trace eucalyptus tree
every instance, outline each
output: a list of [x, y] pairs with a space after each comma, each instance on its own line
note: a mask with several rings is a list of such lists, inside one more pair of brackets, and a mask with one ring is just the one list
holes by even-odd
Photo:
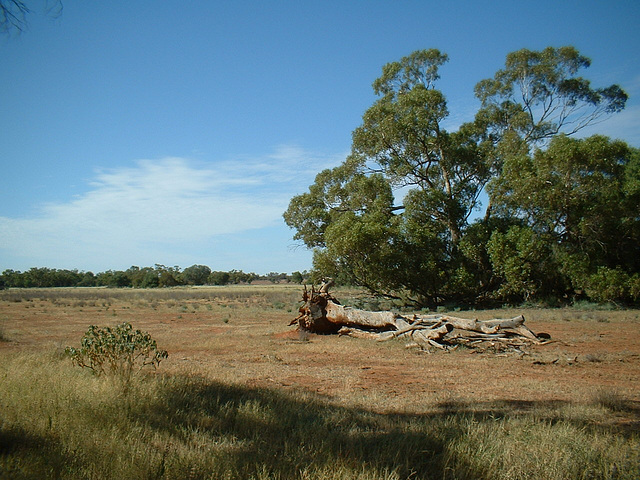
[[[377, 292], [396, 296], [403, 291], [409, 291], [417, 302], [432, 302], [446, 290], [447, 278], [443, 273], [453, 270], [451, 263], [457, 261], [456, 250], [470, 215], [478, 203], [478, 197], [490, 176], [488, 152], [473, 125], [467, 125], [455, 132], [448, 132], [442, 125], [449, 114], [444, 94], [435, 88], [441, 66], [448, 61], [448, 56], [435, 49], [419, 51], [383, 67], [382, 76], [373, 83], [373, 90], [380, 98], [363, 114], [363, 124], [353, 132], [352, 152], [342, 166], [321, 172], [307, 193], [293, 198], [284, 216], [288, 225], [297, 230], [295, 237], [316, 250], [315, 265], [334, 274], [347, 274], [350, 279]], [[398, 192], [403, 192], [405, 197], [399, 198]]]
[[504, 69], [499, 70], [493, 78], [480, 81], [475, 88], [475, 94], [482, 104], [476, 118], [498, 138], [506, 132], [513, 132], [529, 144], [536, 145], [561, 133], [572, 135], [612, 114], [624, 109], [628, 96], [620, 86], [615, 84], [606, 87], [594, 88], [589, 80], [577, 75], [580, 71], [590, 67], [591, 61], [571, 45], [558, 48], [548, 47], [541, 51], [522, 49], [507, 55]]
[[[446, 96], [436, 87], [440, 70], [449, 57], [436, 49], [420, 50], [384, 66], [380, 77], [373, 82], [373, 89], [378, 98], [364, 113], [361, 125], [354, 130], [351, 153], [341, 166], [320, 172], [308, 192], [293, 198], [284, 216], [286, 223], [296, 231], [295, 238], [314, 250], [314, 266], [317, 271], [365, 286], [377, 293], [408, 299], [423, 305], [470, 298], [499, 287], [495, 281], [505, 282], [503, 274], [492, 275], [491, 253], [485, 248], [495, 231], [506, 233], [511, 225], [525, 225], [525, 219], [518, 216], [491, 218], [489, 206], [484, 221], [470, 224], [470, 216], [479, 206], [479, 196], [492, 181], [491, 201], [500, 203], [499, 183], [506, 163], [545, 148], [551, 139], [563, 133], [572, 134], [624, 107], [627, 96], [618, 85], [594, 90], [588, 80], [576, 76], [579, 70], [589, 65], [589, 61], [571, 47], [548, 48], [540, 52], [521, 50], [508, 55], [505, 69], [498, 71], [494, 78], [481, 81], [475, 89], [482, 106], [473, 120], [450, 132], [443, 126], [449, 114]], [[550, 246], [536, 237], [536, 244]]]
[[[622, 269], [625, 275], [638, 272], [638, 222], [637, 213], [638, 197], [629, 190], [636, 152], [624, 143], [597, 136], [584, 140], [571, 140], [570, 136], [624, 109], [628, 96], [619, 85], [596, 88], [579, 73], [590, 66], [591, 61], [572, 47], [548, 48], [541, 51], [521, 50], [507, 55], [504, 69], [499, 70], [493, 78], [478, 82], [475, 91], [482, 104], [475, 121], [495, 146], [494, 174], [488, 189], [490, 200], [485, 219], [495, 212], [512, 226], [493, 232], [487, 244], [493, 270], [501, 279], [500, 294], [525, 298], [536, 296], [555, 296], [588, 290], [595, 299], [613, 299], [614, 295], [601, 295], [602, 288], [589, 288], [596, 273]], [[632, 296], [629, 289], [617, 298]]]
[[180, 276], [182, 282], [188, 285], [202, 285], [206, 284], [211, 273], [210, 267], [203, 265], [197, 265], [197, 264], [186, 268], [183, 270]]
[[[520, 155], [524, 147], [528, 154], [546, 146], [551, 139], [560, 134], [573, 135], [615, 113], [624, 109], [629, 95], [616, 83], [607, 87], [593, 88], [589, 79], [579, 76], [580, 72], [591, 65], [591, 61], [571, 45], [559, 48], [548, 47], [541, 51], [523, 49], [507, 54], [504, 69], [497, 71], [493, 78], [481, 80], [475, 87], [475, 95], [481, 102], [481, 107], [476, 116], [476, 125], [496, 147], [494, 153], [493, 178], [500, 178], [503, 161], [507, 157]], [[492, 212], [492, 206], [497, 199], [491, 196], [486, 211], [487, 219]]]
[[[571, 291], [584, 290], [597, 300], [631, 300], [640, 298], [640, 151], [623, 142], [596, 135], [583, 139], [575, 139], [562, 135], [553, 138], [545, 150], [539, 149], [532, 154], [511, 155], [505, 161], [502, 174], [492, 185], [492, 194], [497, 201], [496, 206], [499, 215], [520, 220], [520, 225], [509, 228], [508, 234], [495, 231], [488, 246], [495, 268], [504, 278], [503, 291], [528, 295], [536, 293], [560, 294], [562, 289]], [[503, 267], [509, 263], [519, 265], [510, 272]], [[616, 290], [601, 283], [618, 283]], [[533, 269], [523, 268], [527, 261]], [[525, 289], [517, 287], [529, 282]]]
[[449, 115], [446, 99], [443, 93], [434, 87], [439, 77], [438, 69], [448, 60], [447, 55], [433, 49], [415, 52], [397, 62], [387, 64], [383, 69], [383, 75], [373, 83], [374, 92], [382, 97], [364, 113], [362, 125], [353, 132], [353, 155], [362, 170], [378, 173], [393, 187], [409, 187], [404, 206], [408, 216], [417, 214], [421, 223], [431, 223], [437, 228], [445, 230], [452, 245], [457, 245], [462, 235], [462, 230], [477, 202], [479, 193], [489, 177], [487, 157], [475, 129], [469, 124], [454, 132], [447, 132], [442, 123]]

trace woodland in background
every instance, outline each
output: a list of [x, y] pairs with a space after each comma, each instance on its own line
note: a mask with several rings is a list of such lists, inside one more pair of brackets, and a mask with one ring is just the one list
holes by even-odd
[[252, 273], [246, 273], [240, 270], [222, 271], [213, 271], [206, 265], [193, 265], [182, 270], [178, 266], [170, 267], [157, 264], [153, 267], [143, 267], [133, 266], [124, 271], [112, 270], [97, 273], [63, 269], [39, 268], [35, 267], [24, 272], [7, 269], [0, 276], [0, 289], [6, 288], [87, 287], [122, 287], [145, 288], [170, 287], [188, 285], [211, 285], [250, 284], [256, 281], [269, 281], [273, 283], [302, 283], [308, 275], [307, 271], [289, 274], [273, 272], [263, 275]]
[[369, 292], [419, 307], [531, 302], [568, 303], [580, 299], [628, 304], [640, 302], [640, 151], [624, 142], [597, 135], [582, 139], [572, 136], [624, 109], [628, 95], [617, 85], [597, 89], [578, 74], [591, 63], [573, 47], [547, 48], [541, 51], [522, 50], [508, 54], [504, 68], [476, 85], [475, 93], [481, 105], [473, 121], [461, 125], [455, 132], [444, 128], [449, 113], [445, 95], [436, 88], [440, 68], [449, 58], [436, 49], [418, 51], [386, 66], [372, 87], [379, 98], [364, 114], [362, 125], [353, 132], [352, 152], [340, 166], [320, 172], [308, 192], [293, 198], [283, 218], [295, 232], [294, 238], [314, 251], [314, 271], [319, 275], [368, 288]]

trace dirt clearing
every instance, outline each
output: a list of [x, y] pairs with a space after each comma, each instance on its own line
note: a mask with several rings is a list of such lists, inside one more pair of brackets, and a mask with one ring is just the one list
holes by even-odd
[[[481, 353], [461, 348], [451, 352], [427, 352], [406, 348], [402, 339], [381, 343], [368, 339], [326, 335], [301, 334], [287, 324], [296, 316], [300, 289], [296, 287], [247, 286], [231, 288], [186, 288], [159, 290], [72, 289], [10, 290], [0, 293], [0, 353], [46, 349], [63, 350], [66, 345], [76, 346], [90, 324], [103, 326], [129, 322], [137, 329], [148, 331], [170, 355], [160, 366], [163, 371], [187, 371], [225, 382], [280, 389], [303, 389], [345, 404], [374, 406], [379, 411], [423, 411], [434, 406], [505, 402], [525, 408], [530, 404], [561, 402], [588, 402], [599, 396], [623, 398], [640, 409], [640, 310], [510, 309], [455, 313], [462, 318], [509, 318], [523, 313], [530, 330], [549, 333], [553, 342], [547, 345], [528, 347], [522, 354]], [[636, 422], [637, 418], [619, 418], [620, 422]]]

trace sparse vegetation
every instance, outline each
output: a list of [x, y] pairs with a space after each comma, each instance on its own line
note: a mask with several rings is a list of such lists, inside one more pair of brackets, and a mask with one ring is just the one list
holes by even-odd
[[212, 271], [208, 266], [200, 265], [193, 265], [182, 270], [178, 266], [168, 267], [157, 263], [154, 267], [143, 267], [133, 266], [125, 271], [110, 271], [96, 273], [62, 269], [54, 269], [43, 267], [34, 267], [24, 272], [7, 269], [0, 274], [0, 290], [7, 288], [39, 288], [62, 287], [110, 287], [121, 288], [125, 287], [142, 288], [150, 288], [184, 286], [216, 285], [221, 286], [227, 285], [250, 284], [255, 281], [268, 281], [274, 284], [294, 282], [298, 284], [311, 276], [306, 272], [295, 272], [291, 274], [272, 272], [265, 275], [260, 275], [253, 273], [246, 273], [240, 270], [222, 271]]
[[[532, 327], [550, 326], [566, 333], [558, 343], [524, 357], [485, 356], [462, 349], [446, 354], [419, 355], [398, 341], [375, 344], [369, 340], [298, 333], [286, 325], [294, 315], [286, 310], [300, 298], [299, 285], [247, 285], [222, 287], [155, 289], [13, 289], [0, 292], [0, 320], [11, 341], [0, 344], [0, 478], [201, 479], [564, 479], [568, 478], [633, 479], [640, 477], [640, 412], [636, 372], [640, 353], [629, 332], [636, 331], [640, 317], [637, 311], [556, 309], [530, 309], [523, 312]], [[148, 332], [169, 354], [160, 371], [146, 370], [132, 377], [126, 390], [118, 389], [109, 375], [96, 376], [72, 365], [60, 346], [76, 343], [86, 330], [87, 318], [100, 325], [116, 325], [110, 311], [118, 311], [118, 323], [127, 322]], [[362, 290], [339, 289], [339, 297], [349, 304], [369, 302]], [[457, 312], [482, 319], [514, 316], [514, 310]], [[623, 350], [613, 352], [604, 333], [617, 332], [628, 341]], [[590, 347], [580, 353], [567, 346], [579, 342]]]

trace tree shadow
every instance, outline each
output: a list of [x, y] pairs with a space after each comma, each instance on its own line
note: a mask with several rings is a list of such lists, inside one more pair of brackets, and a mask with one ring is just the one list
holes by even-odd
[[552, 425], [560, 421], [570, 424], [578, 428], [603, 433], [613, 433], [629, 438], [636, 436], [640, 430], [640, 401], [636, 401], [625, 399], [613, 393], [605, 396], [596, 396], [591, 403], [605, 408], [609, 413], [609, 422], [598, 422], [585, 415], [568, 417], [562, 410], [574, 403], [564, 400], [545, 400], [537, 401], [506, 399], [472, 403], [456, 399], [448, 399], [436, 404], [436, 408], [444, 415], [470, 415], [478, 421], [484, 421], [530, 415], [534, 415], [538, 419]]
[[[78, 459], [66, 452], [61, 443], [52, 436], [36, 435], [17, 426], [7, 426], [0, 423], [0, 479], [19, 479], [52, 478], [52, 472], [61, 472], [68, 470], [70, 466], [78, 463]], [[55, 473], [55, 479], [59, 475]]]
[[[414, 427], [414, 423], [421, 416], [395, 413], [387, 414], [374, 413], [370, 410], [332, 405], [328, 399], [316, 394], [300, 392], [288, 393], [270, 389], [228, 385], [191, 377], [188, 383], [174, 386], [165, 391], [160, 402], [139, 412], [131, 411], [134, 420], [174, 436], [183, 435], [185, 431], [197, 431], [213, 438], [233, 439], [239, 447], [230, 449], [236, 473], [244, 479], [256, 474], [255, 467], [264, 466], [277, 478], [298, 478], [304, 468], [331, 469], [338, 464], [353, 467], [356, 471], [365, 468], [379, 472], [393, 472], [400, 478], [443, 478], [447, 456], [447, 446], [438, 436]], [[462, 430], [452, 435], [463, 435]]]
[[[484, 474], [451, 450], [452, 445], [463, 441], [469, 419], [480, 423], [534, 413], [536, 418], [552, 425], [559, 421], [572, 423], [577, 427], [612, 432], [611, 427], [589, 423], [589, 419], [566, 418], [560, 410], [569, 404], [563, 400], [542, 402], [514, 400], [472, 403], [450, 401], [439, 404], [435, 410], [425, 414], [377, 413], [371, 409], [337, 406], [324, 396], [303, 392], [284, 392], [279, 390], [222, 384], [190, 376], [186, 383], [177, 382], [165, 390], [159, 403], [132, 414], [135, 420], [174, 436], [184, 435], [184, 431], [197, 431], [214, 439], [233, 439], [237, 446], [228, 452], [239, 475], [248, 477], [256, 474], [256, 466], [264, 466], [278, 478], [297, 478], [304, 468], [330, 469], [338, 464], [367, 469], [377, 472], [392, 472], [399, 478], [484, 478]], [[638, 405], [629, 403], [625, 413], [637, 423], [640, 419]], [[615, 433], [625, 434], [625, 429], [615, 429]]]
[[[562, 410], [571, 403], [563, 401], [545, 401], [503, 400], [488, 402], [468, 402], [452, 399], [439, 403], [425, 413], [377, 412], [374, 406], [363, 408], [338, 405], [328, 397], [313, 393], [225, 384], [194, 375], [167, 375], [151, 379], [150, 383], [122, 398], [122, 424], [113, 426], [129, 436], [134, 431], [144, 432], [143, 448], [148, 450], [146, 456], [140, 456], [134, 466], [141, 472], [139, 478], [214, 478], [218, 475], [227, 478], [304, 478], [304, 470], [311, 479], [314, 471], [322, 472], [324, 478], [341, 468], [348, 472], [366, 472], [369, 478], [456, 479], [489, 479], [496, 474], [459, 450], [471, 446], [466, 438], [471, 428], [491, 426], [496, 420], [523, 417], [549, 425], [559, 422], [569, 423], [581, 430], [636, 437], [640, 423], [640, 402], [615, 401], [616, 413], [628, 420], [627, 427], [592, 422], [586, 415], [569, 416]], [[25, 430], [0, 424], [0, 478], [52, 478], [77, 468], [76, 472], [91, 471], [95, 461], [99, 463], [98, 471], [110, 462], [102, 451], [77, 446], [71, 450], [53, 431], [51, 436], [35, 437]], [[98, 424], [109, 425], [115, 421], [110, 410], [90, 412]], [[23, 466], [12, 473], [8, 468], [17, 462]], [[135, 424], [136, 430], [129, 430], [122, 425]], [[151, 395], [149, 385], [156, 389]]]

